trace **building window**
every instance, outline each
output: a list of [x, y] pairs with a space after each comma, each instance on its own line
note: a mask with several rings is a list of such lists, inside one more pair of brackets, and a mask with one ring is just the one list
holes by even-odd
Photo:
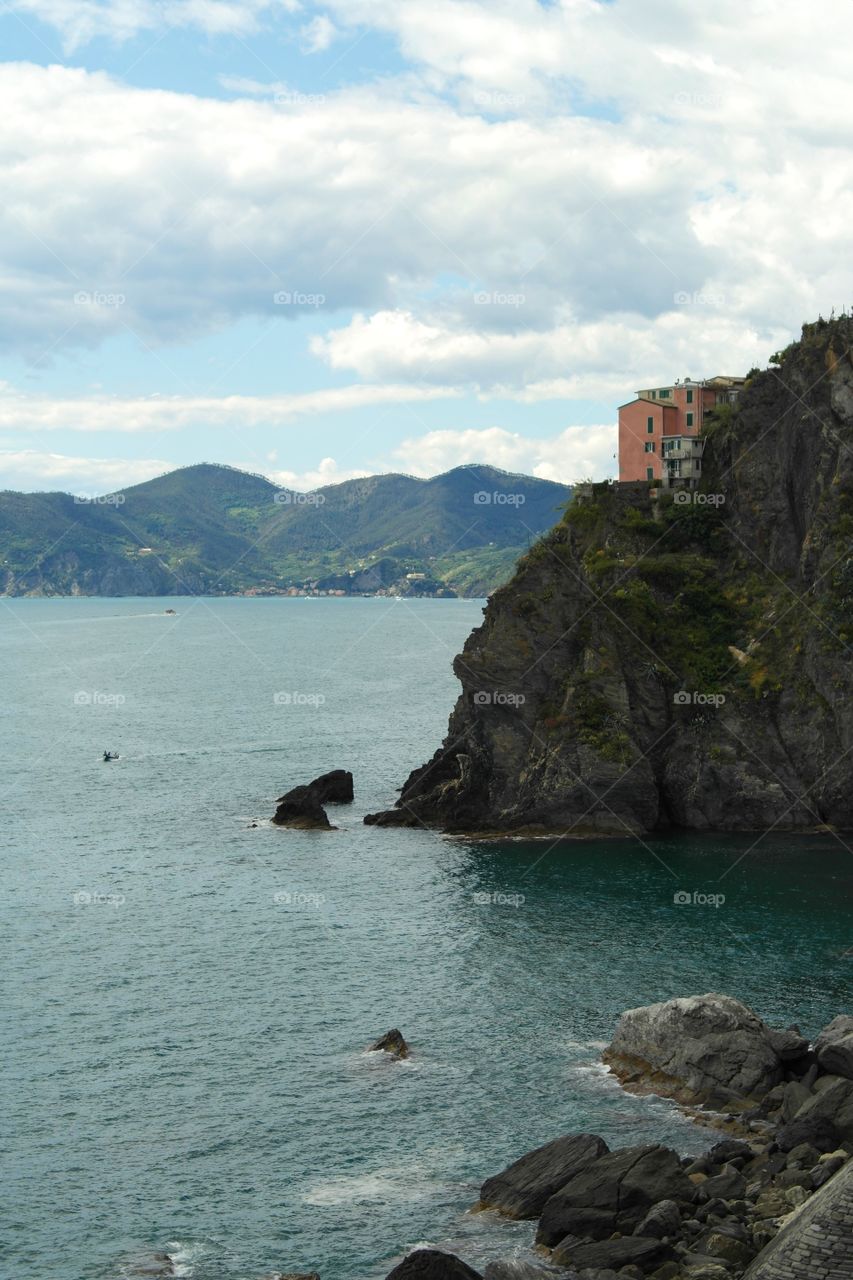
[[693, 412], [687, 412], [686, 417], [686, 424], [688, 428], [692, 427], [694, 422], [694, 416]]
[[646, 472], [646, 479], [650, 481], [654, 479], [654, 471], [653, 467], [647, 467]]
[[647, 432], [650, 434], [654, 432], [654, 418], [650, 415], [647, 419]]
[[647, 453], [655, 453], [655, 441], [645, 442], [644, 451]]
[[687, 389], [686, 394], [686, 404], [693, 404], [693, 389]]
[[671, 395], [671, 391], [668, 389], [661, 389], [658, 393], [659, 398], [669, 398]]

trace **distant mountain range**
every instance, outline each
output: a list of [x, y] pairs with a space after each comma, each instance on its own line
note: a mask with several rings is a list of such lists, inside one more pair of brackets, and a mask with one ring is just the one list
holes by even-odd
[[64, 493], [0, 492], [0, 593], [9, 596], [331, 593], [342, 594], [486, 595], [508, 578], [519, 555], [556, 521], [571, 495], [571, 487], [482, 465], [463, 466], [427, 480], [399, 474], [382, 475], [326, 486], [306, 495], [278, 488], [266, 478], [221, 465], [200, 463], [90, 501]]

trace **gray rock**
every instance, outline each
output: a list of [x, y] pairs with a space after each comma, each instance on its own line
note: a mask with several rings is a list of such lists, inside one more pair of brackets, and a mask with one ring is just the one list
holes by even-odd
[[809, 1041], [800, 1033], [798, 1027], [790, 1027], [784, 1030], [768, 1029], [768, 1037], [774, 1050], [781, 1061], [787, 1063], [803, 1059], [809, 1053], [810, 1047]]
[[815, 1050], [819, 1064], [828, 1073], [840, 1075], [853, 1080], [853, 1016], [841, 1015], [831, 1021], [815, 1040]]
[[806, 1143], [822, 1153], [836, 1150], [840, 1140], [840, 1134], [834, 1123], [827, 1117], [819, 1115], [796, 1116], [789, 1124], [783, 1126], [777, 1131], [776, 1140], [781, 1150], [788, 1153], [801, 1144]]
[[781, 1108], [782, 1118], [786, 1123], [793, 1119], [800, 1109], [812, 1096], [811, 1091], [798, 1081], [792, 1081], [786, 1084]]
[[630, 1232], [637, 1226], [653, 1204], [669, 1198], [679, 1204], [693, 1203], [695, 1188], [685, 1173], [675, 1152], [661, 1146], [651, 1145], [624, 1149], [604, 1155], [572, 1179], [544, 1205], [536, 1237], [537, 1243], [553, 1247], [570, 1234], [601, 1239], [616, 1230]]
[[480, 1193], [480, 1203], [483, 1207], [494, 1208], [510, 1217], [521, 1219], [538, 1217], [547, 1201], [575, 1175], [601, 1156], [607, 1154], [609, 1149], [601, 1138], [585, 1134], [572, 1134], [561, 1137], [526, 1154], [483, 1184]]
[[439, 1250], [431, 1249], [419, 1249], [410, 1254], [387, 1275], [386, 1280], [483, 1280], [482, 1276], [457, 1257]]
[[667, 1247], [658, 1239], [630, 1236], [615, 1239], [577, 1243], [573, 1240], [559, 1244], [554, 1250], [552, 1256], [554, 1260], [571, 1266], [576, 1269], [591, 1267], [610, 1268], [616, 1270], [638, 1262], [643, 1270], [648, 1269], [656, 1262], [665, 1260]]
[[743, 1175], [736, 1169], [727, 1165], [722, 1172], [708, 1179], [701, 1184], [701, 1197], [711, 1199], [718, 1198], [722, 1200], [738, 1199], [743, 1197], [746, 1191], [747, 1183]]
[[532, 1263], [524, 1261], [509, 1260], [489, 1263], [486, 1267], [484, 1274], [484, 1280], [566, 1280], [567, 1274], [564, 1269], [551, 1266], [545, 1263]]
[[628, 1011], [619, 1020], [612, 1042], [603, 1056], [621, 1079], [636, 1077], [642, 1083], [685, 1100], [707, 1100], [720, 1086], [742, 1097], [761, 1096], [780, 1082], [784, 1069], [771, 1041], [769, 1029], [755, 1013], [731, 997], [711, 992], [701, 996], [681, 998]]
[[663, 1200], [654, 1204], [636, 1228], [634, 1234], [640, 1236], [659, 1238], [674, 1237], [679, 1233], [681, 1226], [681, 1217], [679, 1205], [674, 1200]]
[[399, 1029], [395, 1028], [385, 1034], [370, 1046], [370, 1051], [382, 1051], [388, 1053], [391, 1057], [399, 1060], [408, 1058], [410, 1054], [410, 1049]]

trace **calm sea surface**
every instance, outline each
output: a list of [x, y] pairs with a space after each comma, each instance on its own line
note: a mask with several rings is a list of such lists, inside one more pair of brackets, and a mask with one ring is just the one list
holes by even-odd
[[[663, 1138], [685, 1151], [701, 1149], [705, 1136], [664, 1102], [625, 1097], [597, 1065], [598, 1054], [622, 1009], [679, 994], [719, 989], [744, 999], [770, 1020], [812, 1032], [851, 1004], [851, 850], [834, 837], [674, 838], [647, 841], [479, 843], [362, 826], [363, 813], [392, 803], [396, 786], [439, 745], [457, 688], [449, 663], [482, 613], [472, 600], [101, 600], [0, 601], [3, 957], [3, 1275], [22, 1280], [113, 1280], [145, 1250], [168, 1249], [192, 1280], [254, 1280], [270, 1270], [318, 1270], [324, 1280], [379, 1280], [418, 1241], [454, 1248], [474, 1265], [525, 1249], [533, 1228], [466, 1212], [481, 1181], [525, 1150], [569, 1130], [592, 1129], [618, 1145]], [[354, 771], [357, 802], [330, 811], [336, 833], [295, 833], [266, 822], [281, 791], [336, 766]], [[364, 1052], [371, 1039], [399, 1025], [416, 1051], [404, 1065]], [[101, 763], [104, 748], [120, 751], [119, 762]]]

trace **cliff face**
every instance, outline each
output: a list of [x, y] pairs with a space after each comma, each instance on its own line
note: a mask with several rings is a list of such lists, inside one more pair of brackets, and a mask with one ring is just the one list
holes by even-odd
[[523, 558], [512, 581], [496, 592], [453, 667], [463, 686], [443, 746], [407, 780], [395, 809], [365, 819], [382, 824], [430, 824], [456, 831], [645, 832], [672, 826], [717, 830], [853, 828], [853, 319], [805, 325], [802, 339], [783, 354], [780, 367], [753, 375], [736, 411], [720, 409], [708, 426], [702, 490], [690, 498], [636, 486], [598, 485], [572, 504], [562, 521]]

